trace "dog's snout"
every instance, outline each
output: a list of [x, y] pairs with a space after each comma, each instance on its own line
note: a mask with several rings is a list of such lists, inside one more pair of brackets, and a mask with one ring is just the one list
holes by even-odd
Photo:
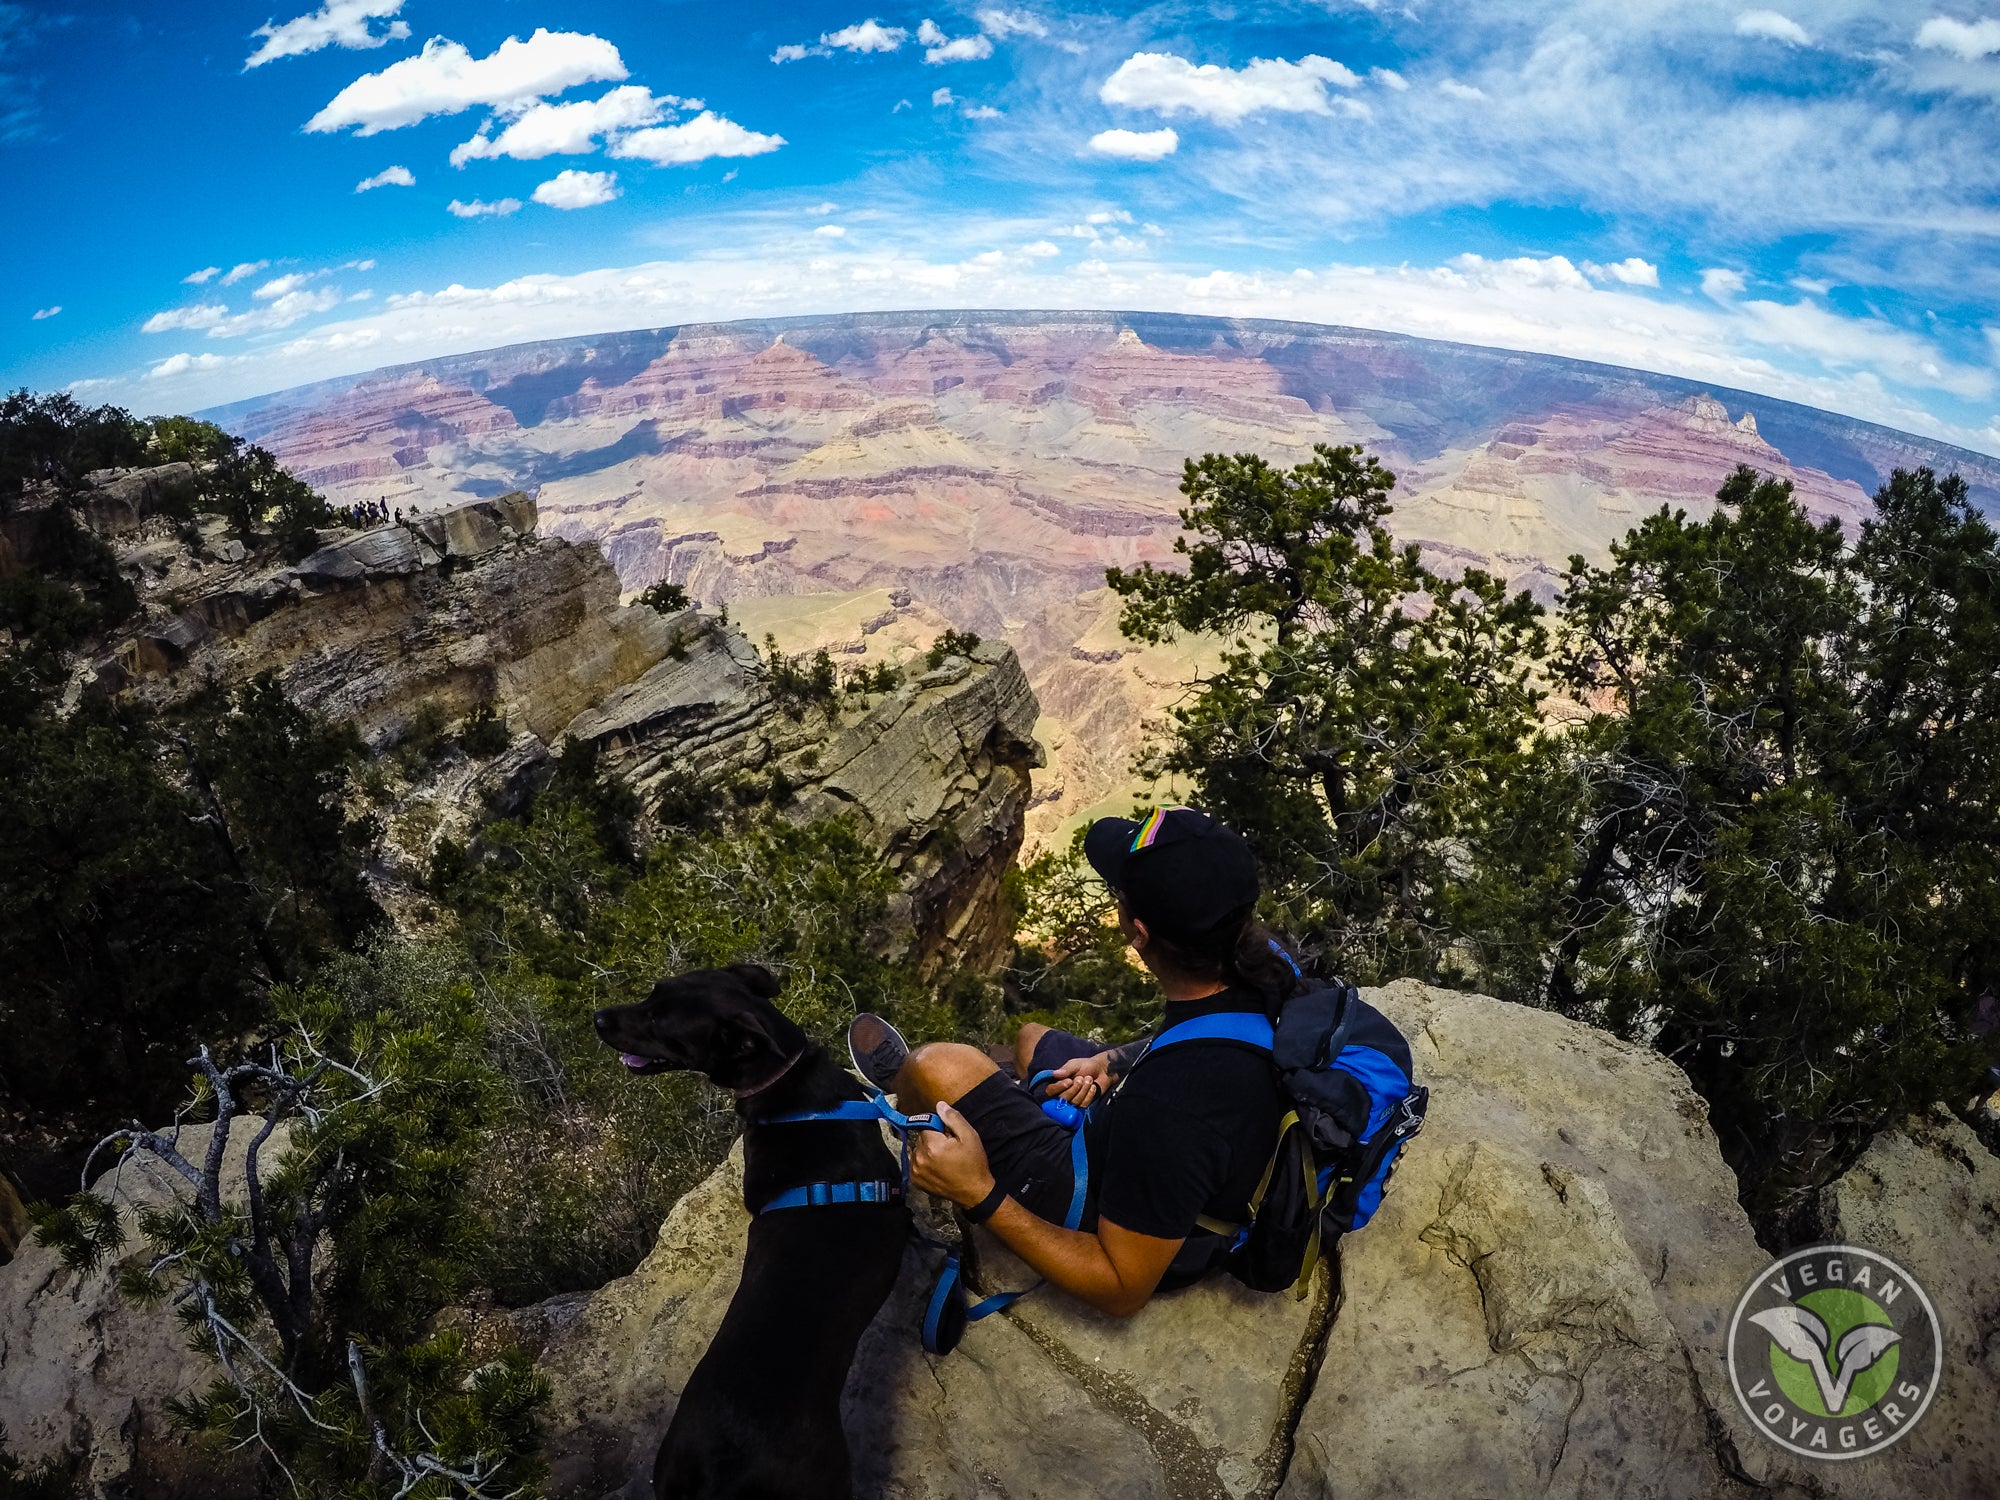
[[599, 1009], [594, 1012], [594, 1025], [597, 1032], [602, 1038], [607, 1033], [611, 1025], [611, 1012], [607, 1009]]

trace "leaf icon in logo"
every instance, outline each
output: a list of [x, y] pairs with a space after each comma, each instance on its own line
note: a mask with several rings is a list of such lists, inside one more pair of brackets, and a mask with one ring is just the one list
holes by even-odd
[[1808, 1366], [1827, 1412], [1837, 1416], [1844, 1407], [1854, 1379], [1875, 1364], [1902, 1337], [1894, 1329], [1868, 1323], [1851, 1328], [1842, 1338], [1835, 1353], [1838, 1376], [1829, 1367], [1827, 1355], [1830, 1335], [1823, 1321], [1807, 1309], [1785, 1304], [1751, 1316], [1749, 1321], [1766, 1331], [1784, 1353]]
[[1891, 1347], [1900, 1342], [1901, 1336], [1895, 1329], [1875, 1324], [1862, 1324], [1851, 1329], [1840, 1339], [1836, 1353], [1838, 1373], [1828, 1405], [1828, 1411], [1838, 1414], [1843, 1409], [1854, 1379], [1876, 1364]]

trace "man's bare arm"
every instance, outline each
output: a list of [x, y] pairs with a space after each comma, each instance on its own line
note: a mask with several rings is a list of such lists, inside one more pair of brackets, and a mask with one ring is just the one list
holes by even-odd
[[987, 1222], [987, 1226], [1023, 1260], [1049, 1282], [1112, 1317], [1130, 1317], [1147, 1303], [1183, 1241], [1137, 1234], [1100, 1218], [1096, 1234], [1068, 1230], [1040, 1218], [1009, 1197]]
[[[1066, 1229], [1042, 1219], [1011, 1198], [1004, 1201], [987, 1222], [989, 1228], [1046, 1280], [1111, 1316], [1130, 1316], [1148, 1301], [1183, 1241], [1138, 1234], [1101, 1219], [1096, 1234]], [[912, 1145], [912, 1178], [919, 1187], [969, 1208], [982, 1202], [996, 1186], [981, 1142], [973, 1126], [952, 1105], [940, 1103], [937, 1113], [951, 1134], [920, 1133]]]

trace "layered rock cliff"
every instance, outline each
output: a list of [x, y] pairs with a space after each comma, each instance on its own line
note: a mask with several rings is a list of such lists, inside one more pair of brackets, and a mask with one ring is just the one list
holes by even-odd
[[534, 502], [510, 495], [446, 508], [355, 533], [327, 534], [325, 545], [289, 566], [218, 541], [199, 557], [172, 535], [126, 538], [120, 556], [152, 602], [142, 618], [79, 672], [73, 691], [119, 696], [166, 709], [212, 686], [270, 671], [294, 700], [353, 726], [372, 750], [391, 749], [423, 725], [449, 725], [490, 703], [511, 731], [508, 749], [480, 764], [451, 756], [424, 771], [389, 810], [375, 866], [379, 896], [399, 913], [438, 839], [463, 836], [488, 805], [506, 805], [545, 774], [551, 755], [571, 737], [598, 743], [605, 769], [630, 781], [649, 810], [667, 785], [724, 801], [748, 789], [797, 821], [847, 816], [901, 876], [886, 937], [894, 951], [991, 967], [1009, 944], [999, 882], [1020, 844], [1034, 765], [1037, 701], [1011, 650], [993, 644], [910, 673], [891, 691], [785, 704], [753, 646], [714, 615], [619, 605], [619, 580], [595, 544], [538, 535]]

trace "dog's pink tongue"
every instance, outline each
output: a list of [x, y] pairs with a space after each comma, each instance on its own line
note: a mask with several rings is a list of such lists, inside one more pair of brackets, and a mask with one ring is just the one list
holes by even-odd
[[620, 1058], [629, 1068], [642, 1069], [648, 1066], [653, 1059], [629, 1053], [623, 1053]]

